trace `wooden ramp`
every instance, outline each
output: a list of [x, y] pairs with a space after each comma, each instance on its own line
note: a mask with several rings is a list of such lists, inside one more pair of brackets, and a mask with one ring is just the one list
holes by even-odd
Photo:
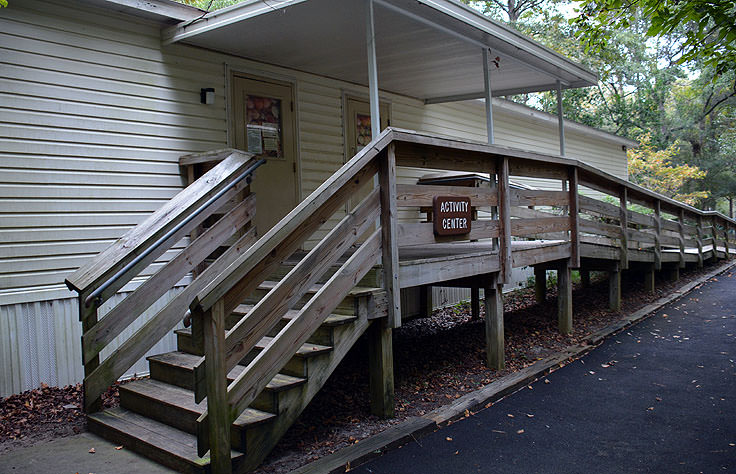
[[[663, 271], [675, 279], [680, 268], [734, 255], [735, 222], [716, 212], [698, 210], [571, 159], [387, 128], [269, 231], [258, 234], [253, 224], [256, 197], [248, 186], [257, 167], [265, 163], [250, 154], [230, 149], [183, 157], [180, 161], [190, 178], [190, 186], [66, 280], [79, 295], [86, 412], [92, 430], [182, 472], [246, 472], [257, 466], [310, 401], [359, 337], [367, 335], [371, 408], [379, 416], [393, 416], [393, 364], [391, 332], [402, 324], [401, 290], [418, 287], [427, 312], [431, 285], [471, 288], [473, 312], [479, 313], [481, 288], [485, 302], [487, 364], [494, 369], [504, 368], [503, 285], [509, 282], [513, 268], [534, 266], [537, 298], [545, 298], [546, 270], [557, 270], [559, 328], [563, 333], [573, 330], [571, 268], [579, 269], [584, 282], [591, 270], [608, 271], [612, 310], [620, 305], [621, 271], [642, 274], [645, 285], [653, 289], [655, 271]], [[100, 412], [100, 395], [175, 327], [179, 351], [148, 356], [151, 378], [120, 386], [121, 407]], [[448, 170], [486, 176], [483, 180], [466, 179], [463, 186], [398, 182], [397, 166], [429, 170]], [[100, 310], [103, 303], [129, 283], [137, 289], [103, 315]], [[139, 328], [129, 339], [103, 357], [103, 350], [132, 323], [140, 320]], [[539, 179], [539, 190], [513, 186], [512, 176]], [[366, 190], [370, 192], [339, 221], [332, 219]]]

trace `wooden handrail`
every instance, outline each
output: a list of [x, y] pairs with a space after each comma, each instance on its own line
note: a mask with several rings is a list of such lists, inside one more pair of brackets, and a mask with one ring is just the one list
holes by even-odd
[[[132, 261], [158, 239], [185, 219], [210, 198], [236, 178], [238, 174], [254, 163], [251, 154], [235, 150], [219, 164], [190, 186], [185, 189], [99, 254], [91, 261], [81, 267], [65, 280], [68, 287], [77, 293], [87, 295], [127, 264]], [[124, 275], [104, 295], [100, 295], [105, 299], [113, 294], [143, 268], [160, 256], [167, 249], [188, 232], [184, 231], [172, 236], [169, 240], [170, 245], [164, 244]]]
[[[229, 150], [223, 161], [122, 237], [98, 256], [67, 279], [68, 286], [78, 291], [80, 318], [83, 322], [82, 357], [85, 369], [84, 390], [84, 406], [87, 411], [93, 411], [99, 407], [100, 395], [181, 320], [195, 290], [201, 289], [205, 280], [224, 269], [215, 264], [200, 280], [195, 280], [182, 292], [172, 298], [165, 307], [157, 312], [104, 360], [100, 361], [100, 352], [200, 263], [249, 223], [255, 212], [255, 200], [253, 195], [238, 203], [217, 221], [113, 308], [98, 322], [98, 305], [117, 291], [159, 256], [214, 213], [232, 201], [247, 188], [253, 170], [262, 160], [253, 159], [251, 154]], [[233, 258], [254, 240], [254, 231], [242, 236], [223, 256]], [[90, 300], [94, 300], [94, 305], [86, 305]]]

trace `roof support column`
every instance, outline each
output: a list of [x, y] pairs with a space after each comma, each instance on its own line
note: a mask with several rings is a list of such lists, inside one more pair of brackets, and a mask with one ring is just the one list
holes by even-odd
[[372, 139], [375, 139], [380, 133], [380, 114], [376, 55], [374, 20], [374, 7], [373, 0], [366, 0], [367, 5], [366, 26], [366, 41], [367, 49], [368, 71], [369, 95], [371, 118], [371, 125]]
[[487, 129], [487, 137], [489, 145], [495, 143], [492, 105], [492, 100], [491, 77], [490, 73], [491, 69], [491, 56], [488, 48], [483, 48], [483, 64], [484, 80], [485, 102]]
[[563, 115], [562, 98], [562, 85], [560, 80], [556, 80], [557, 90], [557, 112], [558, 118], [559, 140], [560, 156], [566, 156], [565, 146], [564, 123]]

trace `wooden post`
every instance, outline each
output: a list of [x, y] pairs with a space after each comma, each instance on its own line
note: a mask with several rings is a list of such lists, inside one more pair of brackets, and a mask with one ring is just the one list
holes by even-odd
[[[98, 307], [96, 302], [92, 302], [91, 307], [85, 307], [85, 302], [88, 296], [94, 289], [94, 287], [87, 292], [80, 293], [78, 299], [79, 315], [82, 326], [82, 335], [91, 330], [98, 323]], [[91, 399], [88, 393], [86, 378], [99, 366], [100, 362], [99, 353], [84, 364], [84, 371], [85, 381], [83, 385], [83, 408], [86, 413], [93, 413], [102, 410], [102, 401], [100, 396]], [[84, 348], [82, 340], [79, 341], [82, 348], [82, 354], [84, 354]]]
[[540, 265], [534, 266], [535, 290], [535, 297], [536, 301], [540, 304], [545, 302], [546, 298], [546, 289], [547, 285], [546, 278], [546, 268]]
[[420, 308], [419, 311], [421, 317], [431, 317], [433, 309], [432, 292], [432, 287], [429, 285], [421, 285], [419, 289], [419, 297], [420, 299], [419, 304]]
[[564, 334], [568, 334], [572, 333], [572, 287], [570, 263], [567, 259], [558, 267], [557, 285], [558, 283], [558, 323], [559, 331]]
[[480, 291], [479, 287], [475, 286], [471, 288], [471, 317], [474, 321], [480, 318]]
[[621, 309], [621, 270], [618, 265], [614, 265], [609, 272], [609, 307], [611, 311], [619, 312]]
[[729, 244], [729, 223], [726, 221], [724, 221], [724, 238], [725, 254], [725, 258], [728, 260], [732, 259], [731, 258]]
[[569, 182], [569, 198], [570, 204], [568, 208], [568, 212], [570, 220], [571, 266], [574, 268], [580, 268], [580, 255], [579, 248], [580, 244], [579, 231], [579, 213], [578, 190], [578, 175], [576, 166], [571, 166], [568, 168]]
[[680, 268], [685, 268], [686, 262], [685, 262], [684, 227], [684, 209], [680, 208], [679, 213], [678, 221], [679, 239], [679, 252], [680, 260], [679, 264]]
[[717, 228], [716, 221], [716, 217], [715, 215], [711, 217], [712, 232], [713, 242], [713, 250], [714, 260], [718, 261], [719, 257], [718, 255]]
[[379, 155], [380, 164], [379, 169], [380, 196], [381, 210], [380, 218], [382, 242], [382, 266], [384, 287], [387, 293], [388, 309], [388, 326], [394, 329], [401, 326], [400, 292], [397, 229], [396, 174], [395, 143], [390, 143], [386, 155]]
[[393, 365], [392, 330], [385, 318], [373, 320], [368, 330], [369, 352], [369, 363], [371, 407], [371, 411], [374, 415], [385, 418], [390, 418], [394, 416], [394, 386]]
[[[211, 462], [211, 471], [218, 474], [232, 472], [231, 451], [231, 422], [227, 388], [227, 372], [225, 360], [225, 343], [226, 317], [224, 309], [224, 299], [220, 299], [203, 315], [194, 317], [203, 317], [204, 349], [206, 368], [207, 400], [207, 408], [206, 439], [209, 446]], [[205, 448], [202, 438], [198, 436], [198, 449], [200, 456], [204, 455]], [[205, 429], [202, 423], [198, 423], [198, 435]]]
[[584, 289], [585, 288], [589, 288], [590, 286], [590, 270], [585, 270], [581, 269], [580, 271], [579, 269], [581, 279], [581, 283]]
[[628, 211], [627, 206], [628, 198], [627, 193], [628, 191], [626, 187], [622, 187], [619, 193], [620, 209], [620, 224], [621, 230], [620, 253], [620, 269], [628, 269]]
[[655, 265], [649, 265], [644, 272], [644, 280], [645, 290], [653, 295], [655, 292]]
[[673, 282], [679, 280], [679, 265], [675, 265], [667, 269], [665, 276], [666, 277], [668, 281]]
[[696, 229], [697, 237], [696, 235], [698, 250], [698, 268], [703, 268], [703, 229], [702, 231], [703, 224], [703, 220], [701, 215], [697, 215], [697, 224]]
[[498, 167], [498, 198], [499, 220], [499, 253], [501, 261], [500, 284], [510, 283], [512, 270], [511, 237], [510, 208], [510, 198], [509, 167], [508, 158], [505, 157], [500, 160]]
[[486, 346], [486, 362], [488, 367], [497, 370], [503, 370], [505, 367], [505, 359], [503, 307], [502, 293], [503, 285], [497, 284], [496, 278], [492, 278], [484, 287], [485, 299], [485, 324]]
[[662, 228], [661, 223], [661, 203], [659, 200], [655, 200], [654, 209], [655, 238], [654, 257], [654, 264], [656, 270], [661, 270], [662, 266], [661, 249], [661, 232]]

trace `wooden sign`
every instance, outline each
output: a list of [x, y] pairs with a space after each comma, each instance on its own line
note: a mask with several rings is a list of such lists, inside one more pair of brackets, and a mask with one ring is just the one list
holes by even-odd
[[470, 233], [472, 216], [470, 198], [466, 197], [435, 196], [433, 202], [434, 235], [438, 236], [459, 235]]

